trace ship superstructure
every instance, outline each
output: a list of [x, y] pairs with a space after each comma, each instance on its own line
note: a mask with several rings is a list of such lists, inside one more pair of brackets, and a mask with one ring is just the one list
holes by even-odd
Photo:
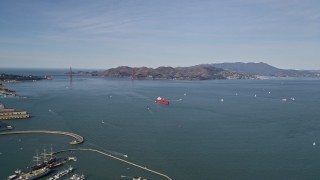
[[36, 170], [26, 173], [21, 173], [18, 179], [19, 180], [32, 180], [37, 179], [46, 175], [52, 171], [48, 168], [45, 167], [37, 170]]
[[164, 99], [160, 97], [158, 97], [155, 101], [155, 102], [166, 105], [169, 105], [169, 101]]

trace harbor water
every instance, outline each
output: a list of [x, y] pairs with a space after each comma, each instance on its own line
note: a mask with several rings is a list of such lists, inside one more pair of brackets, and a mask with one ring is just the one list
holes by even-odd
[[[74, 76], [71, 83], [68, 76], [53, 76], [53, 80], [46, 80], [31, 82], [5, 83], [7, 87], [28, 98], [0, 97], [0, 102], [6, 106], [29, 111], [32, 118], [4, 121], [14, 126], [16, 130], [42, 130], [65, 131], [79, 134], [85, 138], [85, 143], [78, 145], [70, 145], [70, 137], [46, 134], [33, 134], [0, 136], [0, 179], [4, 179], [18, 169], [25, 169], [33, 165], [31, 161], [36, 150], [49, 149], [52, 145], [55, 151], [77, 148], [91, 148], [105, 152], [167, 175], [173, 179], [182, 180], [207, 179], [245, 180], [250, 179], [308, 179], [312, 180], [320, 178], [320, 80], [310, 79], [234, 80], [196, 81], [138, 80], [83, 76]], [[93, 152], [74, 152], [59, 153], [59, 156], [76, 156], [78, 161], [72, 164], [78, 174], [85, 174], [88, 179], [124, 179], [128, 177], [139, 176], [151, 179], [164, 179], [159, 176]], [[168, 106], [155, 103], [155, 99], [159, 96], [171, 102]], [[38, 71], [32, 74], [37, 75]]]

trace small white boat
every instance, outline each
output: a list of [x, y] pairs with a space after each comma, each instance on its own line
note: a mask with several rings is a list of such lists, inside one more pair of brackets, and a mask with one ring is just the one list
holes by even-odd
[[14, 174], [15, 175], [8, 176], [7, 180], [13, 180], [17, 178], [18, 176]]
[[77, 161], [77, 158], [75, 157], [68, 157], [68, 160], [71, 161], [72, 160], [73, 161]]

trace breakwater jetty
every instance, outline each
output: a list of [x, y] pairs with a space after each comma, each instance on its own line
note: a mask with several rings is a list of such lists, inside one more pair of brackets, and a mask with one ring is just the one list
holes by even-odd
[[101, 154], [108, 157], [112, 158], [125, 163], [133, 166], [150, 172], [158, 175], [161, 176], [166, 179], [171, 180], [173, 179], [169, 177], [169, 176], [154, 170], [142, 166], [126, 160], [116, 157], [112, 155], [95, 149], [90, 149], [81, 148], [77, 149], [72, 149], [64, 150], [53, 153], [53, 154], [57, 154], [70, 151], [89, 151]]
[[71, 137], [75, 139], [75, 140], [70, 142], [69, 144], [73, 145], [80, 144], [84, 142], [84, 138], [81, 136], [80, 135], [68, 132], [58, 131], [41, 130], [30, 130], [28, 131], [16, 131], [6, 132], [0, 133], [0, 135], [4, 135], [21, 134], [52, 134], [63, 135]]

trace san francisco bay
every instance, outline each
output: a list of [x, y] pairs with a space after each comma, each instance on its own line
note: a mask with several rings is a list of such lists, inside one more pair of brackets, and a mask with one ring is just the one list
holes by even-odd
[[[318, 168], [320, 164], [320, 125], [319, 121], [320, 113], [320, 80], [310, 79], [231, 80], [185, 81], [115, 79], [111, 78], [84, 76], [74, 76], [71, 83], [68, 76], [53, 76], [53, 80], [29, 82], [5, 83], [8, 87], [29, 98], [1, 97], [0, 102], [8, 107], [27, 110], [32, 117], [28, 119], [4, 121], [13, 125], [16, 130], [53, 130], [70, 132], [82, 135], [85, 139], [85, 143], [78, 145], [69, 145], [70, 138], [57, 135], [35, 134], [0, 136], [0, 179], [4, 179], [18, 169], [23, 169], [31, 166], [32, 157], [37, 149], [42, 150], [44, 146], [48, 148], [52, 145], [56, 151], [74, 148], [94, 148], [165, 174], [174, 179], [184, 180], [207, 179], [318, 179], [320, 175]], [[73, 155], [79, 159], [74, 165], [77, 172], [85, 174], [88, 179], [124, 179], [125, 177], [140, 176], [150, 179], [164, 179], [160, 176], [92, 152], [69, 152], [60, 155]], [[166, 106], [153, 102], [158, 95], [170, 101], [170, 105]]]

